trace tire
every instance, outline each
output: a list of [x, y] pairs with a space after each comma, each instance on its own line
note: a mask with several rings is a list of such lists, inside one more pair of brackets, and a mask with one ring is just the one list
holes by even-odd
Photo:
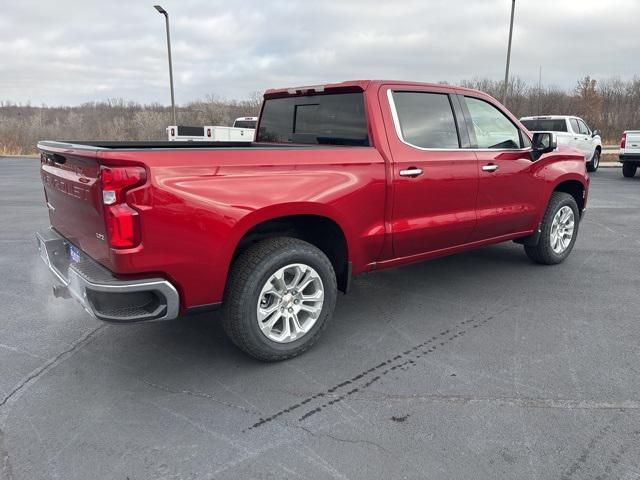
[[598, 149], [596, 149], [593, 154], [592, 158], [587, 164], [587, 171], [590, 172], [595, 172], [598, 170], [600, 162], [601, 151]]
[[622, 166], [622, 170], [623, 176], [627, 178], [631, 178], [635, 176], [637, 169], [637, 165], [626, 162], [624, 162]]
[[[318, 339], [333, 313], [337, 295], [337, 283], [333, 266], [325, 254], [312, 244], [291, 237], [277, 237], [264, 240], [250, 247], [238, 257], [232, 266], [225, 294], [222, 320], [224, 329], [234, 344], [250, 356], [263, 361], [280, 361], [300, 355], [311, 347]], [[323, 294], [323, 300], [304, 300], [303, 296], [311, 287]], [[259, 312], [265, 312], [274, 308], [273, 312], [261, 324], [258, 319]], [[303, 305], [310, 302], [316, 311], [315, 316], [303, 309]], [[302, 287], [300, 293], [292, 289], [296, 278]], [[308, 330], [302, 333], [300, 326], [308, 326]], [[280, 317], [275, 323], [271, 322], [276, 316]], [[307, 286], [301, 285], [312, 278]], [[286, 338], [273, 340], [279, 335]], [[281, 283], [278, 278], [284, 279], [286, 283]], [[298, 278], [297, 272], [304, 276]], [[299, 310], [291, 314], [294, 308]]]
[[[577, 204], [574, 198], [569, 194], [562, 192], [553, 192], [547, 207], [541, 226], [541, 234], [539, 242], [536, 246], [525, 246], [525, 252], [530, 259], [537, 263], [549, 265], [558, 264], [568, 257], [574, 245], [577, 238], [579, 225], [579, 212]], [[552, 228], [554, 225], [554, 220], [561, 210], [566, 213], [565, 206], [573, 212], [573, 228], [572, 233], [567, 245], [560, 252], [554, 249], [552, 233]]]

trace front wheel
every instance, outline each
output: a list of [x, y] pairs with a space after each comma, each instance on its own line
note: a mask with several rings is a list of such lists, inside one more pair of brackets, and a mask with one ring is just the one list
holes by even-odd
[[622, 168], [623, 176], [627, 178], [631, 178], [635, 176], [637, 168], [637, 165], [626, 162], [622, 164]]
[[538, 263], [550, 265], [561, 263], [570, 253], [576, 241], [579, 223], [579, 211], [575, 199], [569, 194], [562, 192], [553, 192], [541, 225], [541, 238], [536, 246], [525, 246], [525, 251], [529, 258]]
[[317, 340], [333, 312], [337, 295], [336, 277], [332, 264], [324, 253], [313, 245], [298, 239], [286, 237], [278, 237], [261, 241], [244, 251], [233, 264], [224, 298], [223, 327], [230, 338], [240, 349], [257, 359], [265, 361], [277, 361], [294, 357], [309, 349]]
[[596, 149], [593, 154], [592, 158], [587, 164], [587, 171], [589, 172], [593, 172], [597, 171], [599, 166], [601, 153], [599, 149]]

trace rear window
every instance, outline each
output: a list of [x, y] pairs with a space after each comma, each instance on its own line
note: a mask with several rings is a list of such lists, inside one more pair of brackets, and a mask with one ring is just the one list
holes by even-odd
[[239, 121], [235, 121], [233, 126], [236, 128], [240, 128], [255, 129], [256, 127], [257, 122], [256, 121], [248, 120], [242, 120], [244, 121], [237, 120]]
[[521, 123], [530, 131], [546, 131], [563, 132], [567, 132], [567, 127], [565, 119], [532, 119], [530, 120], [522, 120]]
[[369, 142], [365, 111], [363, 94], [361, 92], [278, 98], [265, 100], [256, 141], [261, 142], [350, 145], [368, 146]]

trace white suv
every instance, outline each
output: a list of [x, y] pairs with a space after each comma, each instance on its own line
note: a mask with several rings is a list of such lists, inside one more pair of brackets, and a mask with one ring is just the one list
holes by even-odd
[[563, 145], [573, 148], [582, 152], [585, 156], [586, 165], [589, 172], [594, 172], [598, 169], [602, 148], [601, 138], [599, 130], [591, 131], [584, 120], [578, 117], [570, 116], [552, 115], [554, 116], [534, 116], [521, 118], [520, 121], [530, 132], [549, 131], [556, 132], [557, 143]]

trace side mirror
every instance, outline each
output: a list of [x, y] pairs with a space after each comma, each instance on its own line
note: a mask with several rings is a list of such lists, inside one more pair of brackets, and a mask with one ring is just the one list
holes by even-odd
[[592, 131], [592, 137], [599, 136], [601, 135], [601, 131], [597, 129]]
[[533, 134], [532, 142], [532, 146], [531, 157], [533, 161], [537, 160], [545, 153], [551, 152], [557, 148], [557, 140], [556, 136], [554, 132], [537, 132]]

